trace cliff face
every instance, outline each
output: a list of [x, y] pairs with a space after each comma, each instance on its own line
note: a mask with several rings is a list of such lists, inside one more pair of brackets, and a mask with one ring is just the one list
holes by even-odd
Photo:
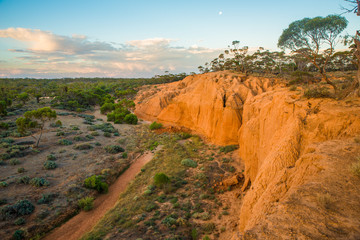
[[306, 239], [321, 238], [355, 239], [360, 237], [360, 196], [359, 179], [350, 172], [350, 166], [360, 154], [360, 144], [353, 139], [360, 136], [360, 98], [340, 102], [331, 99], [311, 100], [302, 99], [299, 93], [289, 91], [279, 85], [273, 80], [251, 77], [245, 80], [243, 76], [224, 72], [190, 76], [180, 82], [144, 89], [139, 94], [136, 101], [137, 105], [135, 113], [141, 118], [187, 127], [208, 138], [211, 142], [222, 145], [239, 144], [240, 157], [245, 164], [245, 183], [243, 189], [247, 189], [239, 217], [239, 235], [233, 237], [237, 239], [241, 236], [246, 239], [289, 239], [294, 236]]

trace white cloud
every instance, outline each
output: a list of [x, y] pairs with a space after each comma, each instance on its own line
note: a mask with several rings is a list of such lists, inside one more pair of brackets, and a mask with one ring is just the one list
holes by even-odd
[[189, 72], [197, 70], [197, 66], [201, 65], [217, 56], [223, 50], [219, 49], [211, 49], [194, 45], [190, 47], [175, 47], [171, 45], [176, 40], [163, 38], [155, 38], [129, 41], [124, 44], [117, 44], [90, 40], [85, 36], [80, 35], [64, 36], [57, 35], [50, 32], [39, 30], [20, 28], [11, 28], [0, 30], [0, 38], [10, 38], [26, 44], [27, 48], [13, 49], [8, 50], [14, 54], [13, 64], [4, 64], [0, 62], [0, 72], [10, 77], [14, 76], [37, 77], [74, 77], [81, 76], [138, 77], [145, 76], [149, 77], [158, 74], [162, 74], [165, 70], [170, 70], [175, 73], [180, 72]]

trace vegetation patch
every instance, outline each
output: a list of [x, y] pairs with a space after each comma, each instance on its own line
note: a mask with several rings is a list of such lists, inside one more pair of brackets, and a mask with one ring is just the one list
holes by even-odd
[[121, 146], [115, 145], [107, 145], [109, 146], [105, 146], [104, 148], [107, 153], [116, 154], [120, 152], [124, 152], [125, 151]]
[[89, 211], [93, 209], [93, 204], [94, 198], [90, 197], [86, 197], [84, 198], [83, 198], [78, 201], [78, 205], [81, 209], [85, 211]]
[[154, 122], [150, 124], [150, 127], [149, 125], [150, 130], [154, 130], [162, 128], [163, 125], [161, 123], [157, 123], [155, 120]]
[[104, 183], [104, 179], [102, 176], [94, 175], [84, 180], [84, 186], [87, 188], [94, 189], [96, 190], [100, 193], [107, 193], [108, 191], [108, 185], [105, 181]]

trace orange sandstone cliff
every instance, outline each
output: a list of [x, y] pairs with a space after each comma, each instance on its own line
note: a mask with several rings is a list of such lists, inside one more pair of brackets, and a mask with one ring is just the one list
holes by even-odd
[[136, 113], [140, 118], [188, 128], [205, 137], [209, 141], [220, 145], [239, 144], [240, 159], [245, 163], [245, 183], [243, 187], [245, 194], [239, 215], [239, 229], [232, 239], [360, 239], [360, 179], [350, 172], [350, 166], [360, 155], [360, 99], [356, 98], [343, 101], [328, 99], [313, 99], [309, 100], [302, 98], [300, 92], [291, 92], [277, 81], [273, 79], [250, 77], [246, 78], [242, 75], [226, 72], [219, 72], [190, 76], [179, 82], [147, 87], [141, 90], [136, 99]]

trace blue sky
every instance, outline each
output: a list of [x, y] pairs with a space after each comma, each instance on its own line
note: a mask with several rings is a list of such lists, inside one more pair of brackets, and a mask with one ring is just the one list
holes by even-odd
[[[169, 71], [175, 73], [196, 71], [198, 66], [215, 57], [234, 40], [240, 40], [241, 45], [257, 48], [261, 46], [269, 49], [276, 50], [277, 41], [282, 32], [292, 21], [304, 18], [341, 13], [340, 5], [347, 6], [343, 0], [271, 0], [246, 1], [242, 0], [205, 1], [143, 0], [64, 0], [60, 1], [32, 0], [0, 0], [0, 77], [69, 77], [86, 76], [134, 77], [151, 76]], [[350, 23], [346, 31], [351, 34], [360, 24], [360, 18], [352, 14], [345, 14]]]

